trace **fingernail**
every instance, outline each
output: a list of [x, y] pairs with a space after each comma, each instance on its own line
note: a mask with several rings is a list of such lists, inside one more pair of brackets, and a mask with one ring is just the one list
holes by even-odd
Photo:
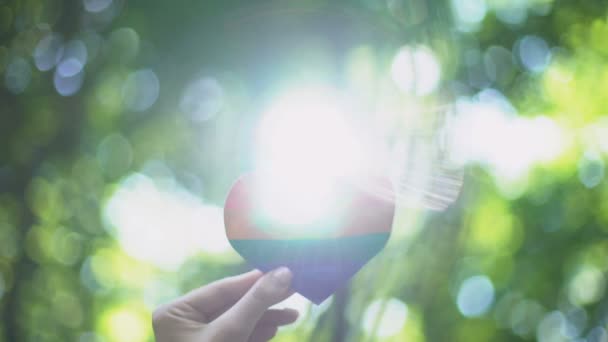
[[277, 269], [272, 273], [273, 278], [277, 280], [277, 282], [281, 284], [282, 286], [287, 287], [290, 285], [293, 275], [291, 271], [286, 267], [281, 267]]

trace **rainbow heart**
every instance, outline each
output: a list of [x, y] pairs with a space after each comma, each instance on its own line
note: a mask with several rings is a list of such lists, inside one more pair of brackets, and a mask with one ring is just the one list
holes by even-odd
[[[348, 196], [339, 213], [335, 213], [331, 229], [323, 236], [306, 237], [300, 236], [295, 237], [287, 230], [268, 230], [269, 223], [259, 219], [258, 210], [254, 198], [254, 186], [253, 175], [247, 175], [240, 178], [233, 186], [227, 198], [224, 209], [225, 225], [227, 236], [234, 249], [254, 267], [264, 272], [283, 266], [289, 267], [294, 272], [293, 289], [313, 302], [319, 304], [344, 285], [370, 260], [384, 248], [390, 236], [395, 208], [394, 202], [381, 199], [353, 186], [348, 188]], [[297, 228], [304, 231], [307, 226]]]

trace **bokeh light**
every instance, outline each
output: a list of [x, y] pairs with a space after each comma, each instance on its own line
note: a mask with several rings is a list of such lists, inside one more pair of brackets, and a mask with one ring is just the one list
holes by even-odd
[[521, 299], [511, 309], [509, 317], [509, 326], [515, 334], [524, 337], [530, 337], [534, 335], [537, 326], [544, 314], [544, 308], [538, 303], [531, 300]]
[[124, 27], [113, 30], [107, 42], [108, 48], [116, 54], [116, 58], [115, 62], [126, 64], [132, 61], [138, 54], [140, 47], [140, 38], [138, 33], [132, 28], [128, 27]]
[[458, 292], [457, 299], [457, 305], [460, 312], [467, 317], [477, 317], [486, 313], [494, 302], [494, 298], [495, 292], [494, 287], [490, 279], [485, 276], [473, 276], [463, 281]]
[[560, 156], [568, 146], [569, 139], [563, 129], [551, 118], [542, 116], [531, 118], [520, 117], [506, 98], [499, 91], [488, 89], [478, 94], [472, 99], [463, 98], [456, 103], [456, 116], [454, 121], [452, 146], [456, 159], [462, 162], [476, 161], [488, 166], [500, 177], [508, 179], [516, 179], [525, 175], [535, 164], [552, 161]]
[[569, 290], [569, 300], [573, 303], [579, 305], [587, 305], [595, 302], [599, 300], [604, 292], [605, 288], [605, 278], [601, 271], [594, 267], [590, 266], [583, 266], [570, 281]]
[[56, 33], [50, 33], [41, 39], [37, 45], [34, 51], [33, 55], [36, 67], [41, 71], [47, 71], [52, 69], [62, 57], [64, 49], [61, 36]]
[[385, 338], [393, 336], [400, 332], [403, 328], [406, 322], [408, 315], [408, 308], [406, 304], [395, 298], [391, 298], [387, 300], [378, 300], [371, 302], [365, 311], [363, 318], [363, 329], [369, 334], [381, 338]]
[[537, 36], [530, 35], [522, 38], [518, 43], [519, 56], [522, 64], [529, 70], [535, 73], [543, 72], [550, 63], [551, 53], [549, 47], [545, 40]]
[[100, 12], [104, 10], [109, 7], [112, 3], [112, 0], [83, 0], [83, 4], [85, 8], [87, 11], [95, 13]]
[[605, 328], [601, 327], [595, 327], [595, 328], [591, 330], [587, 336], [587, 341], [592, 342], [590, 341], [597, 342], [604, 342], [608, 341], [608, 333]]
[[154, 71], [147, 69], [132, 72], [127, 78], [122, 89], [123, 100], [126, 107], [131, 110], [138, 112], [144, 111], [151, 107], [156, 101], [159, 95], [160, 87], [160, 82]]
[[537, 331], [537, 340], [542, 342], [549, 341], [568, 341], [572, 337], [577, 337], [575, 336], [569, 336], [568, 329], [569, 322], [562, 312], [558, 311], [554, 311], [547, 314], [543, 319], [538, 326]]
[[57, 66], [57, 71], [60, 76], [65, 77], [69, 77], [73, 76], [82, 71], [87, 62], [88, 58], [88, 54], [87, 49], [85, 45], [82, 41], [78, 40], [74, 40], [68, 42], [63, 46], [62, 57]]
[[130, 142], [125, 137], [118, 133], [114, 133], [104, 138], [99, 144], [97, 151], [97, 160], [103, 171], [108, 175], [112, 177], [115, 177], [122, 174], [127, 171], [131, 165], [133, 158], [133, 150]]
[[102, 314], [100, 322], [100, 330], [103, 331], [105, 339], [110, 342], [122, 342], [133, 341], [131, 342], [146, 341], [148, 338], [147, 330], [146, 328], [149, 323], [149, 316], [135, 304], [129, 305], [126, 304], [107, 311]]
[[6, 88], [11, 92], [15, 94], [19, 94], [25, 91], [29, 84], [31, 80], [32, 75], [31, 68], [30, 64], [23, 58], [17, 57], [10, 62], [7, 67], [5, 73], [4, 79]]
[[194, 121], [199, 122], [208, 120], [212, 118], [221, 111], [224, 105], [224, 92], [222, 87], [216, 79], [208, 77], [205, 77], [194, 81], [187, 86], [182, 96], [180, 103], [180, 109]]
[[71, 58], [70, 60], [66, 61], [59, 65], [62, 69], [57, 68], [54, 74], [53, 81], [56, 91], [63, 96], [68, 96], [76, 94], [80, 89], [84, 80], [84, 74], [82, 71], [82, 67], [78, 61]]
[[[340, 207], [341, 199], [332, 192], [338, 182], [356, 182], [358, 176], [389, 176], [396, 196], [387, 188], [361, 187], [377, 196], [398, 201], [390, 244], [333, 297], [317, 307], [296, 294], [278, 306], [296, 308], [302, 316], [295, 325], [279, 330], [277, 342], [312, 341], [608, 341], [606, 307], [608, 200], [605, 165], [608, 155], [608, 62], [608, 3], [603, 0], [570, 1], [422, 0], [357, 1], [343, 7], [327, 0], [300, 2], [144, 2], [117, 0], [70, 1], [0, 1], [0, 268], [0, 341], [150, 341], [153, 337], [149, 316], [155, 307], [197, 287], [251, 268], [231, 248], [224, 235], [221, 204], [236, 178], [253, 170], [265, 170], [260, 186], [268, 216], [287, 223], [313, 221]], [[292, 225], [280, 233], [299, 237], [320, 237], [333, 228], [324, 222], [308, 232]]]
[[143, 174], [134, 174], [122, 181], [121, 185], [108, 201], [104, 211], [109, 227], [127, 253], [137, 258], [151, 262], [162, 268], [176, 270], [190, 257], [201, 252], [214, 253], [224, 253], [231, 250], [224, 232], [222, 208], [202, 203], [198, 198], [176, 185], [164, 187]]
[[393, 80], [401, 90], [407, 93], [414, 93], [419, 96], [427, 95], [436, 89], [441, 79], [441, 66], [437, 58], [429, 48], [424, 46], [417, 46], [415, 47], [402, 47], [398, 52], [394, 58], [391, 71]]
[[458, 20], [463, 26], [462, 28], [466, 30], [471, 30], [485, 18], [487, 11], [487, 6], [485, 0], [452, 0], [451, 3], [455, 14]]
[[584, 186], [588, 188], [592, 188], [596, 186], [602, 182], [604, 178], [604, 163], [602, 158], [594, 152], [588, 151], [582, 157], [579, 163], [578, 168], [578, 173], [579, 179]]

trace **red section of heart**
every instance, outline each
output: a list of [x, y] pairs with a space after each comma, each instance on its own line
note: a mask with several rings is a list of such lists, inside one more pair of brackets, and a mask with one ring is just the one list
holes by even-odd
[[226, 201], [224, 209], [224, 222], [228, 239], [254, 239], [259, 240], [268, 239], [272, 239], [272, 237], [260, 229], [256, 227], [253, 221], [254, 199], [253, 193], [254, 187], [252, 175], [245, 175], [237, 180], [231, 189]]

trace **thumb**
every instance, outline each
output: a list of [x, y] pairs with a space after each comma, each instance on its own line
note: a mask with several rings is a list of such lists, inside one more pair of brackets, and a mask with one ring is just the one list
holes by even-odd
[[214, 337], [218, 340], [225, 341], [247, 341], [259, 321], [269, 307], [278, 303], [285, 299], [292, 294], [290, 287], [293, 276], [291, 271], [284, 266], [262, 276], [251, 289], [233, 306], [221, 316], [212, 323], [212, 329]]

